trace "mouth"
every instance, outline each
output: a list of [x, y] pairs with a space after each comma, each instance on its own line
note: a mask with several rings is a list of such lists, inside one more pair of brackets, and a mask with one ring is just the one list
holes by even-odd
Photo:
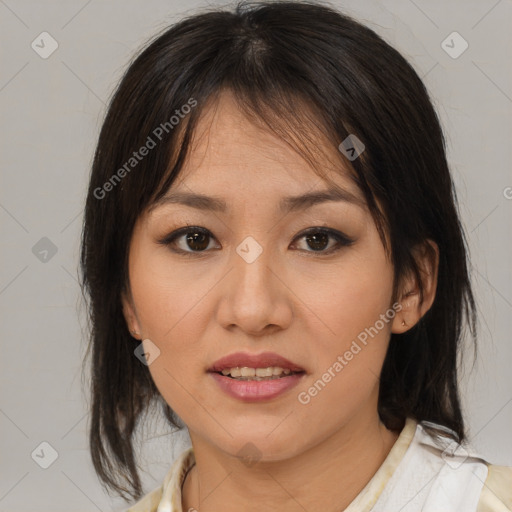
[[208, 372], [220, 390], [230, 397], [242, 402], [268, 402], [276, 399], [295, 387], [306, 378], [306, 371], [301, 369], [293, 369], [273, 366], [261, 367], [235, 366], [216, 371], [214, 370]]
[[224, 357], [215, 362], [207, 371], [211, 373], [215, 373], [233, 380], [248, 381], [276, 380], [299, 374], [306, 373], [305, 369], [293, 362], [275, 353], [267, 352], [256, 354], [237, 352]]
[[207, 371], [222, 391], [231, 397], [244, 402], [264, 402], [276, 399], [302, 382], [307, 373], [306, 369], [284, 357], [272, 352], [266, 352], [258, 354], [254, 354], [243, 352], [237, 352], [224, 357], [215, 362]]
[[287, 368], [277, 367], [256, 368], [244, 367], [234, 367], [230, 368], [227, 368], [220, 371], [213, 372], [228, 378], [241, 381], [261, 381], [281, 379], [291, 376], [291, 375], [304, 374], [305, 370], [297, 371], [293, 371]]

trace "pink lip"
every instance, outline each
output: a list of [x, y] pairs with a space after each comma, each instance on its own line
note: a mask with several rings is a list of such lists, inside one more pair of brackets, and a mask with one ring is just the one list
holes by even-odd
[[241, 381], [222, 375], [218, 373], [210, 372], [210, 374], [223, 391], [232, 397], [248, 402], [257, 402], [266, 401], [276, 397], [288, 390], [297, 385], [306, 374], [304, 373], [293, 374], [276, 379], [257, 381]]
[[226, 368], [243, 367], [256, 368], [279, 367], [293, 371], [305, 371], [301, 367], [285, 358], [275, 353], [269, 352], [264, 352], [260, 354], [252, 354], [241, 352], [236, 352], [217, 360], [208, 371], [211, 372], [219, 372]]

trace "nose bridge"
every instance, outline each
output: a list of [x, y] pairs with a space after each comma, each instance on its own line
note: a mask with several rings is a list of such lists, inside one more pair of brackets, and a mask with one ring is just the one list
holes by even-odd
[[269, 292], [271, 287], [268, 281], [273, 275], [271, 270], [272, 260], [272, 253], [260, 237], [261, 244], [255, 237], [248, 235], [236, 248], [233, 257], [233, 263], [235, 266], [235, 276], [237, 292], [240, 289], [244, 294], [248, 292], [256, 292], [259, 294], [265, 291]]
[[247, 236], [235, 249], [231, 261], [233, 269], [226, 292], [222, 299], [223, 305], [220, 319], [225, 326], [235, 324], [244, 331], [255, 334], [262, 332], [269, 324], [283, 328], [291, 320], [291, 313], [290, 306], [285, 296], [287, 288], [278, 283], [278, 270], [274, 268], [276, 260], [274, 252], [268, 249], [253, 236]]

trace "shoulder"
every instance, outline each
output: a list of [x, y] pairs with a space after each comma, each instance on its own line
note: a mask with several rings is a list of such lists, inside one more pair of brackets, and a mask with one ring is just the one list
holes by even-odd
[[512, 467], [488, 464], [488, 474], [483, 486], [478, 505], [477, 512], [508, 512], [512, 511]]
[[156, 512], [162, 496], [162, 485], [147, 494], [137, 502], [129, 508], [123, 512]]
[[[478, 501], [476, 512], [512, 512], [512, 467], [492, 464], [484, 458], [470, 445], [462, 445], [446, 438], [434, 438], [424, 433], [420, 436], [422, 444], [432, 446], [437, 445], [439, 450], [443, 450], [441, 456], [443, 460], [444, 485], [451, 484], [459, 477], [467, 482], [472, 482], [471, 487], [481, 489], [477, 495]], [[427, 424], [437, 427], [441, 426], [426, 422], [422, 422], [421, 426]], [[464, 477], [464, 467], [466, 467], [466, 477]], [[461, 485], [460, 490], [465, 486]]]
[[172, 512], [181, 512], [181, 488], [186, 474], [195, 462], [195, 458], [193, 448], [189, 447], [179, 455], [166, 475], [161, 486], [157, 487], [143, 497], [128, 509], [122, 512], [156, 512], [160, 505], [166, 505], [165, 510]]

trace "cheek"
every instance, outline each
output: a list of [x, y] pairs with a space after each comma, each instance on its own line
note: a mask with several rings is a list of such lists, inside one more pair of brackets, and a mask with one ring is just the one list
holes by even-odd
[[201, 405], [209, 402], [201, 389], [194, 389], [191, 383], [196, 381], [197, 368], [191, 368], [190, 360], [199, 360], [199, 355], [187, 352], [186, 348], [170, 346], [167, 345], [162, 347], [160, 357], [156, 358], [149, 368], [152, 378], [157, 388], [164, 399], [169, 406], [180, 415], [183, 420], [187, 421], [189, 417], [201, 417], [204, 413], [204, 409]]
[[186, 330], [195, 325], [200, 315], [202, 300], [210, 287], [208, 283], [189, 272], [180, 271], [179, 267], [171, 265], [169, 257], [162, 248], [153, 249], [147, 241], [141, 249], [134, 248], [130, 258], [130, 280], [134, 301], [137, 307], [137, 313], [145, 336], [165, 345], [177, 343], [186, 339], [193, 340], [192, 333]]
[[150, 339], [160, 350], [160, 356], [150, 366], [150, 370], [158, 388], [162, 391], [162, 382], [164, 389], [168, 389], [169, 394], [180, 393], [180, 385], [187, 387], [186, 382], [190, 380], [192, 375], [203, 369], [204, 359], [204, 354], [195, 340], [200, 340], [197, 333], [202, 319], [205, 315], [201, 313], [201, 298], [204, 293], [204, 288], [197, 286], [197, 294], [190, 286], [184, 294], [181, 283], [163, 279], [157, 272], [142, 275], [139, 284], [134, 287], [133, 295], [137, 305], [139, 319], [141, 323], [143, 336]]
[[[316, 388], [312, 390], [311, 407], [319, 408], [326, 407], [333, 401], [343, 403], [349, 408], [356, 406], [358, 402], [364, 402], [374, 390], [386, 354], [394, 311], [389, 309], [392, 296], [393, 271], [383, 252], [366, 250], [355, 253], [345, 267], [341, 267], [331, 280], [321, 279], [315, 289], [317, 300], [315, 305], [315, 295], [310, 295], [312, 307], [327, 328], [322, 328], [323, 335], [315, 338], [315, 349], [311, 353], [315, 369], [314, 381], [321, 379]], [[318, 323], [312, 315], [310, 321]]]
[[165, 251], [150, 249], [150, 245], [147, 241], [144, 247], [133, 246], [130, 258], [130, 283], [143, 335], [158, 347], [159, 355], [149, 366], [149, 371], [156, 386], [170, 407], [180, 412], [194, 409], [196, 403], [187, 392], [197, 375], [204, 373], [204, 352], [195, 340], [199, 340], [198, 331], [209, 316], [204, 311], [206, 294], [216, 281], [210, 275], [211, 285], [203, 279], [195, 279], [190, 273], [178, 272], [169, 263], [169, 259]]
[[305, 298], [304, 302], [311, 305], [309, 314], [312, 322], [315, 313], [322, 322], [322, 331], [327, 335], [322, 337], [326, 343], [326, 352], [330, 352], [329, 345], [334, 349], [341, 349], [363, 330], [372, 326], [389, 309], [392, 296], [393, 276], [393, 270], [382, 249], [378, 250], [366, 247], [353, 253], [325, 275], [320, 274], [316, 276], [314, 286], [305, 285], [301, 293]]
[[384, 316], [385, 320], [381, 319], [388, 309], [388, 295], [378, 293], [367, 295], [373, 287], [358, 287], [359, 300], [355, 300], [356, 294], [352, 294], [350, 301], [344, 296], [332, 304], [328, 320], [335, 335], [318, 337], [310, 358], [314, 363], [314, 372], [302, 388], [296, 391], [299, 410], [308, 415], [312, 430], [333, 429], [349, 420], [360, 410], [377, 404], [377, 396], [379, 377], [386, 354], [392, 321]]

